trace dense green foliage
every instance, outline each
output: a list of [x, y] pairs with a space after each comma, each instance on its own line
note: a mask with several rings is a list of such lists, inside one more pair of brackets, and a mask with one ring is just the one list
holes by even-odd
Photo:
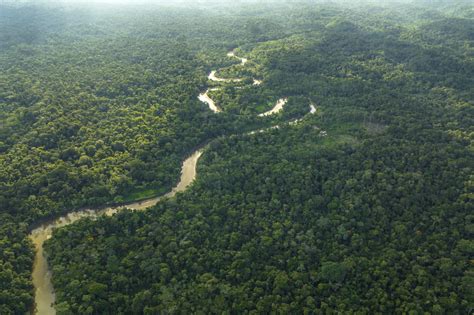
[[27, 224], [18, 224], [8, 215], [0, 215], [0, 310], [0, 314], [10, 314], [8, 313], [22, 314], [30, 308], [33, 302], [31, 278], [31, 268], [33, 261], [33, 253], [27, 238], [25, 237], [27, 233]]
[[[472, 302], [472, 247], [473, 217], [470, 213], [472, 152], [467, 150], [472, 126], [472, 108], [473, 62], [467, 57], [472, 40], [467, 23], [460, 22], [457, 40], [442, 31], [432, 39], [421, 36], [424, 26], [415, 31], [399, 29], [388, 21], [381, 23], [386, 30], [338, 18], [317, 31], [257, 45], [248, 52], [266, 81], [266, 90], [254, 92], [310, 98], [319, 105], [322, 115], [305, 119], [301, 124], [250, 136], [233, 136], [213, 142], [201, 161], [198, 180], [189, 191], [144, 213], [124, 213], [94, 222], [86, 220], [59, 231], [48, 245], [61, 310], [82, 313], [115, 311], [125, 313], [193, 312], [218, 313], [222, 311], [267, 313], [274, 311], [285, 313], [329, 311], [379, 313], [407, 312], [466, 313]], [[252, 95], [253, 91], [228, 88], [214, 94], [222, 103], [244, 108], [253, 106], [243, 97]], [[246, 75], [229, 69], [228, 77]], [[320, 127], [329, 134], [323, 138]]]
[[[254, 128], [257, 119], [236, 119], [227, 115], [214, 116], [195, 96], [207, 85], [206, 74], [210, 67], [230, 65], [234, 62], [224, 54], [245, 38], [253, 38], [249, 30], [233, 34], [232, 25], [226, 26], [227, 18], [215, 16], [220, 22], [220, 28], [213, 27], [213, 21], [201, 22], [208, 14], [172, 8], [155, 8], [147, 11], [101, 8], [24, 6], [16, 7], [3, 4], [0, 9], [0, 213], [6, 216], [0, 222], [0, 238], [5, 249], [21, 246], [22, 250], [13, 255], [6, 253], [1, 257], [0, 263], [6, 266], [1, 299], [2, 314], [26, 312], [31, 304], [32, 294], [30, 279], [31, 263], [23, 264], [33, 255], [27, 240], [27, 230], [22, 224], [29, 225], [40, 219], [81, 207], [146, 198], [165, 192], [178, 180], [181, 162], [195, 147], [218, 135]], [[201, 23], [201, 29], [210, 29], [204, 36], [191, 25]], [[20, 284], [27, 283], [20, 295], [15, 293]], [[16, 236], [10, 236], [8, 231], [14, 231]], [[242, 17], [246, 21], [254, 18]]]
[[[336, 5], [301, 4], [292, 6], [263, 4], [251, 6], [213, 7], [209, 11], [178, 8], [110, 10], [23, 8], [0, 7], [0, 64], [0, 276], [0, 314], [26, 312], [32, 305], [31, 271], [32, 252], [26, 238], [28, 225], [39, 219], [80, 207], [141, 198], [165, 192], [177, 181], [181, 160], [198, 145], [212, 140], [198, 167], [198, 179], [190, 190], [143, 213], [124, 212], [96, 221], [84, 220], [56, 232], [47, 244], [60, 313], [174, 313], [269, 312], [294, 313], [323, 311], [466, 313], [473, 305], [473, 284], [472, 142], [474, 79], [472, 7], [427, 8], [355, 7], [348, 10]], [[213, 83], [206, 82], [207, 71], [222, 67], [221, 77], [253, 77], [264, 80], [263, 86], [251, 86], [250, 79], [242, 83], [242, 89], [229, 86], [210, 94], [225, 111], [216, 116], [197, 100], [198, 93]], [[304, 115], [310, 102], [317, 104], [319, 114], [305, 117], [301, 123], [252, 135], [234, 135]], [[290, 97], [284, 113], [275, 118], [261, 119], [254, 117], [285, 95]], [[251, 59], [245, 68], [224, 54], [237, 46], [237, 54]]]
[[229, 308], [238, 313], [254, 310], [261, 314], [279, 310], [284, 313], [324, 310], [380, 312], [385, 313], [408, 311], [444, 311], [450, 313], [466, 311], [472, 277], [468, 272], [469, 256], [472, 252], [472, 243], [466, 238], [472, 230], [472, 216], [465, 221], [469, 209], [465, 199], [454, 192], [463, 190], [465, 175], [456, 175], [456, 170], [467, 162], [454, 160], [456, 155], [465, 153], [459, 144], [393, 140], [391, 131], [360, 144], [346, 144], [333, 148], [327, 147], [309, 122], [301, 126], [250, 137], [228, 139], [214, 144], [200, 167], [200, 178], [189, 193], [145, 213], [124, 212], [114, 218], [83, 222], [59, 231], [47, 250], [52, 253], [56, 287], [62, 289], [58, 297], [62, 307], [79, 313], [116, 311], [126, 313], [192, 312], [215, 313]]

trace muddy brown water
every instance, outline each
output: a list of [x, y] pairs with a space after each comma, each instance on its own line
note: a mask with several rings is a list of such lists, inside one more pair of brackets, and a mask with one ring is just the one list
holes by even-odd
[[55, 299], [54, 289], [51, 280], [51, 273], [44, 252], [43, 245], [45, 241], [51, 237], [54, 229], [68, 225], [82, 218], [89, 217], [93, 218], [103, 215], [110, 216], [118, 212], [119, 209], [126, 208], [137, 211], [144, 210], [155, 205], [164, 198], [171, 198], [178, 192], [184, 191], [194, 180], [196, 176], [196, 167], [199, 159], [203, 152], [203, 149], [198, 149], [189, 157], [184, 161], [182, 165], [180, 181], [171, 191], [162, 196], [138, 202], [135, 202], [117, 207], [110, 207], [99, 209], [86, 209], [78, 211], [73, 211], [55, 219], [46, 222], [36, 228], [30, 233], [30, 237], [36, 249], [32, 276], [35, 292], [36, 314], [43, 315], [57, 314], [53, 306]]
[[[95, 209], [86, 209], [78, 211], [72, 211], [55, 219], [46, 221], [31, 232], [30, 237], [36, 249], [32, 277], [35, 290], [35, 312], [39, 315], [52, 315], [57, 313], [54, 308], [55, 296], [54, 289], [51, 280], [51, 271], [48, 266], [47, 259], [44, 253], [43, 245], [45, 241], [51, 237], [54, 229], [66, 226], [86, 217], [95, 218], [103, 215], [110, 216], [116, 213], [123, 208], [139, 211], [144, 210], [155, 205], [164, 198], [170, 198], [175, 196], [177, 192], [182, 192], [196, 179], [196, 168], [198, 161], [202, 154], [204, 149], [197, 150], [183, 162], [181, 172], [180, 181], [171, 191], [164, 195], [157, 197], [116, 207], [110, 207]], [[207, 104], [212, 111], [217, 113], [222, 111], [209, 96], [208, 91], [217, 89], [211, 89], [199, 95], [199, 100]], [[272, 109], [258, 116], [266, 116], [274, 114], [282, 110], [287, 101], [287, 97], [278, 100]], [[220, 82], [239, 82], [243, 79], [225, 79], [216, 77], [216, 71], [212, 71], [208, 77], [210, 80]], [[241, 60], [243, 66], [249, 60], [235, 56], [234, 52], [230, 52], [227, 56], [237, 58]], [[273, 127], [257, 130], [247, 134], [253, 134], [266, 131], [270, 129], [279, 128], [279, 125]], [[260, 85], [262, 81], [254, 79], [254, 85]], [[315, 113], [316, 109], [311, 104], [310, 113]], [[291, 125], [297, 123], [301, 120], [290, 122]]]

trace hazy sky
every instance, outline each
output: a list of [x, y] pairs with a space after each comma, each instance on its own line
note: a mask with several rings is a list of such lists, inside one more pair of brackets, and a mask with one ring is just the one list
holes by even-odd
[[4, 3], [21, 5], [22, 4], [54, 3], [67, 4], [76, 4], [74, 3], [87, 4], [128, 5], [132, 5], [136, 4], [141, 5], [145, 4], [178, 5], [188, 4], [186, 5], [227, 4], [264, 3], [277, 2], [289, 4], [289, 3], [308, 2], [320, 3], [329, 2], [337, 3], [356, 4], [368, 3], [375, 4], [402, 3], [415, 3], [419, 2], [434, 3], [442, 1], [447, 2], [469, 2], [474, 0], [0, 0], [0, 4]]
[[[98, 3], [113, 4], [182, 4], [186, 2], [196, 4], [203, 3], [223, 3], [227, 2], [234, 3], [269, 2], [273, 1], [286, 2], [290, 3], [293, 2], [298, 2], [294, 0], [224, 0], [0, 0], [0, 5], [2, 2], [7, 3], [41, 3], [50, 2], [63, 3], [83, 3], [94, 4]], [[377, 3], [398, 2], [413, 2], [413, 0], [353, 0], [312, 0], [315, 2], [373, 2]]]
[[51, 0], [51, 2], [68, 3], [96, 3], [117, 4], [144, 4], [142, 3], [149, 4], [156, 3], [165, 4], [169, 4], [183, 2], [183, 0]]
[[[0, 0], [0, 5], [3, 1], [3, 3], [14, 3], [18, 4], [22, 3], [25, 4], [30, 3], [28, 4], [35, 3], [75, 3], [94, 4], [98, 3], [111, 4], [167, 4], [182, 3], [186, 0]], [[194, 2], [200, 2], [199, 0]]]

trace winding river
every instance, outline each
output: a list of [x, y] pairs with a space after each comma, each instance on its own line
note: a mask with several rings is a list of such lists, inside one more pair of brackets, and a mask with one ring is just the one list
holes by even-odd
[[[212, 88], [207, 90], [203, 93], [199, 94], [198, 98], [202, 102], [208, 105], [209, 109], [215, 113], [219, 113], [223, 111], [208, 94], [211, 91], [216, 91], [221, 88]], [[287, 98], [280, 98], [276, 103], [272, 109], [264, 113], [257, 115], [261, 117], [272, 115], [281, 111], [286, 104], [288, 100]], [[244, 80], [241, 78], [221, 78], [216, 76], [217, 70], [214, 70], [209, 73], [208, 78], [211, 81], [217, 82], [232, 83], [241, 82]], [[233, 50], [226, 55], [241, 60], [241, 65], [243, 66], [247, 63], [248, 59], [236, 56]], [[253, 85], [257, 86], [262, 84], [262, 80], [260, 80], [253, 78]]]
[[[144, 210], [156, 204], [161, 200], [165, 198], [171, 198], [178, 192], [184, 191], [194, 180], [196, 176], [196, 169], [197, 163], [202, 154], [205, 149], [201, 148], [197, 150], [183, 162], [181, 170], [181, 176], [179, 182], [171, 191], [164, 195], [158, 197], [114, 207], [106, 207], [95, 209], [86, 209], [78, 211], [73, 211], [57, 218], [45, 222], [32, 230], [29, 236], [33, 243], [36, 249], [32, 276], [35, 292], [36, 314], [43, 315], [57, 314], [54, 308], [55, 297], [54, 290], [51, 280], [51, 271], [48, 266], [43, 247], [44, 242], [52, 236], [53, 230], [70, 224], [82, 218], [88, 217], [95, 218], [103, 215], [110, 216], [116, 213], [121, 209], [126, 208], [137, 211]], [[218, 113], [222, 111], [209, 96], [208, 92], [219, 88], [213, 88], [206, 91], [198, 96], [199, 100], [207, 104], [213, 112]], [[286, 97], [278, 100], [273, 109], [259, 115], [260, 116], [266, 116], [274, 114], [282, 110], [287, 101]], [[244, 79], [224, 79], [216, 77], [216, 71], [212, 71], [208, 77], [210, 80], [220, 82], [239, 82]], [[244, 58], [237, 57], [233, 51], [227, 55], [241, 60], [241, 64], [245, 65], [248, 60]], [[262, 132], [271, 129], [279, 128], [279, 125], [268, 128], [257, 130], [246, 134], [253, 134]], [[316, 112], [314, 105], [310, 105], [310, 113]], [[262, 82], [254, 79], [254, 85], [258, 85]], [[289, 124], [297, 124], [301, 119], [290, 122]]]
[[210, 110], [211, 110], [216, 113], [222, 112], [222, 111], [209, 96], [208, 94], [209, 92], [215, 90], [219, 90], [216, 88], [212, 89], [209, 89], [199, 95], [198, 98], [200, 101], [208, 105]]
[[174, 197], [177, 192], [183, 192], [194, 180], [196, 176], [196, 166], [199, 159], [203, 152], [203, 149], [198, 149], [182, 163], [181, 178], [177, 185], [169, 192], [162, 196], [128, 204], [116, 207], [110, 207], [98, 209], [88, 209], [71, 212], [58, 218], [44, 223], [31, 232], [30, 237], [34, 244], [36, 249], [32, 277], [34, 286], [36, 290], [35, 294], [36, 312], [41, 315], [48, 315], [56, 313], [52, 305], [55, 301], [55, 296], [53, 287], [51, 281], [51, 271], [49, 270], [46, 257], [44, 256], [43, 243], [51, 237], [53, 229], [68, 225], [82, 218], [89, 217], [97, 217], [103, 215], [110, 216], [118, 212], [119, 209], [126, 208], [138, 211], [146, 209], [157, 204], [161, 199]]

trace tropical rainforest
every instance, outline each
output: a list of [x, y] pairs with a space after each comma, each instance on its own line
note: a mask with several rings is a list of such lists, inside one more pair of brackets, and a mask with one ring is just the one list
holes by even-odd
[[[135, 6], [1, 2], [0, 11], [0, 314], [35, 314], [35, 289], [32, 282], [34, 247], [28, 235], [35, 226], [81, 208], [120, 204], [162, 195], [179, 181], [182, 161], [198, 148], [205, 148], [197, 166], [197, 178], [187, 190], [144, 211], [122, 210], [112, 216], [89, 217], [56, 230], [44, 246], [56, 297], [54, 308], [60, 314], [467, 314], [474, 309], [474, 144], [474, 5], [468, 1], [416, 1], [404, 3], [373, 2], [369, 4], [329, 3], [307, 0], [289, 2], [276, 0]], [[223, 112], [213, 113], [197, 96], [206, 90]], [[282, 111], [274, 115], [258, 117], [282, 97], [289, 99]], [[246, 78], [234, 84], [208, 81], [208, 74], [215, 69], [220, 78]], [[249, 61], [245, 65], [225, 54], [232, 50]], [[316, 108], [315, 114], [308, 114], [310, 104]]]

